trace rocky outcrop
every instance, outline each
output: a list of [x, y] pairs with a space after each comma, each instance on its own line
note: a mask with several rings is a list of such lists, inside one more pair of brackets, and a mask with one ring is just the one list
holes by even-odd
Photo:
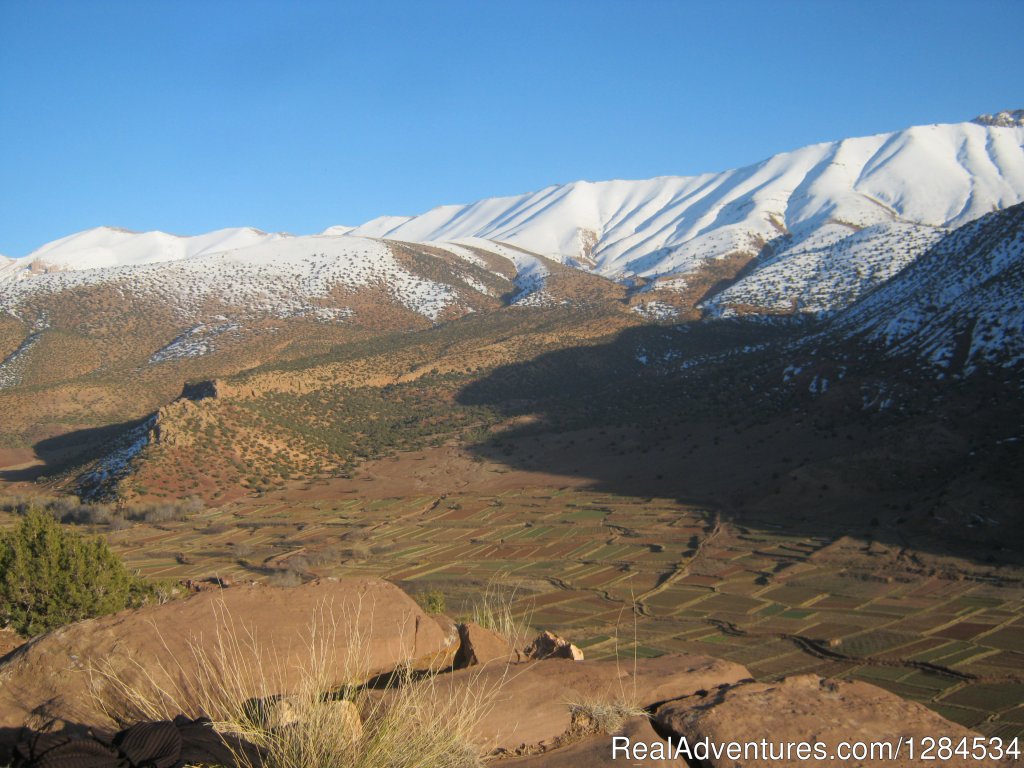
[[184, 384], [179, 400], [190, 400], [196, 402], [207, 399], [244, 398], [256, 396], [256, 391], [250, 386], [241, 386], [237, 383], [223, 379], [211, 379], [188, 383]]
[[1024, 110], [1018, 109], [1016, 110], [1006, 110], [993, 114], [985, 114], [974, 118], [971, 122], [982, 125], [1000, 127], [1015, 127], [1024, 126]]
[[537, 660], [552, 658], [559, 658], [580, 661], [584, 659], [583, 652], [575, 645], [549, 631], [545, 631], [538, 636], [524, 651], [525, 658]]
[[[738, 758], [731, 754], [698, 756], [709, 768], [799, 768], [812, 762], [829, 763], [831, 758], [806, 754], [802, 759], [792, 747], [787, 755], [785, 745], [819, 745], [827, 756], [838, 755], [833, 764], [855, 765], [864, 768], [924, 768], [941, 764], [949, 768], [1012, 766], [1013, 761], [958, 760], [956, 755], [943, 759], [933, 751], [931, 760], [923, 759], [924, 738], [950, 737], [955, 744], [965, 737], [970, 748], [976, 734], [945, 719], [920, 704], [906, 700], [865, 682], [827, 680], [814, 675], [793, 676], [777, 683], [749, 683], [718, 689], [705, 695], [667, 702], [657, 709], [655, 720], [661, 731], [692, 745], [707, 739], [711, 745], [762, 743], [776, 751], [754, 755], [753, 749]], [[899, 753], [882, 751], [886, 747], [876, 747], [875, 757], [852, 755], [846, 759], [836, 751], [843, 745], [875, 745], [885, 743], [895, 750], [900, 745]], [[907, 740], [914, 739], [917, 751], [912, 759]]]
[[181, 395], [176, 399], [159, 408], [153, 418], [153, 422], [149, 433], [149, 442], [156, 444], [187, 446], [193, 444], [196, 436], [187, 434], [175, 426], [184, 419], [197, 418], [201, 420], [209, 412], [207, 407], [217, 405], [206, 401], [216, 401], [235, 394], [235, 388], [221, 379], [213, 379], [184, 384]]
[[123, 687], [161, 688], [174, 694], [174, 705], [187, 714], [193, 705], [188, 688], [199, 676], [225, 674], [219, 667], [226, 667], [243, 698], [268, 698], [293, 692], [310, 663], [310, 644], [322, 653], [326, 685], [359, 682], [408, 662], [421, 669], [448, 662], [454, 652], [450, 637], [401, 589], [380, 579], [341, 579], [286, 589], [252, 586], [198, 593], [182, 600], [76, 623], [40, 637], [16, 650], [0, 668], [0, 726], [44, 727], [53, 720], [103, 726], [111, 724], [104, 710], [120, 708]]
[[209, 398], [217, 398], [219, 395], [219, 390], [221, 386], [221, 382], [217, 380], [206, 380], [197, 382], [188, 382], [184, 384], [180, 398], [192, 401], [198, 401]]
[[490, 664], [454, 672], [438, 684], [441, 700], [459, 701], [468, 687], [488, 700], [487, 711], [475, 727], [475, 740], [487, 749], [512, 752], [534, 745], [553, 744], [571, 730], [573, 725], [572, 707], [613, 706], [629, 710], [710, 690], [749, 678], [749, 672], [739, 664], [703, 656], [669, 655], [625, 664], [608, 661], [573, 661], [566, 659], [552, 659], [509, 665]]
[[460, 645], [454, 661], [454, 668], [459, 669], [496, 662], [511, 663], [549, 659], [565, 659], [580, 661], [584, 659], [583, 652], [575, 645], [549, 631], [544, 631], [522, 649], [515, 648], [507, 639], [497, 632], [480, 626], [471, 621], [458, 626]]

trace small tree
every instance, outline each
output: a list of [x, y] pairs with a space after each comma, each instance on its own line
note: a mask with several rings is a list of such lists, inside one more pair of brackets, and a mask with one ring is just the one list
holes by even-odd
[[32, 636], [77, 620], [106, 614], [142, 603], [154, 590], [131, 574], [101, 537], [87, 538], [65, 529], [45, 512], [31, 507], [15, 527], [0, 532], [0, 625], [10, 626], [23, 635]]

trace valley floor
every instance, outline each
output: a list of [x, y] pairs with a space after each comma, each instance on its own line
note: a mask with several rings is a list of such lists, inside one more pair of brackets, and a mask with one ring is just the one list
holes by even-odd
[[531, 446], [531, 438], [520, 438], [509, 448], [522, 454], [535, 450], [535, 469], [517, 468], [452, 444], [365, 462], [352, 477], [294, 483], [258, 497], [245, 497], [181, 521], [134, 525], [107, 532], [110, 542], [131, 566], [155, 578], [289, 583], [348, 575], [381, 575], [423, 599], [444, 597], [448, 612], [470, 614], [474, 600], [487, 589], [503, 589], [533, 626], [554, 630], [584, 648], [588, 658], [628, 658], [674, 652], [703, 653], [743, 663], [760, 679], [805, 672], [866, 680], [925, 704], [952, 720], [989, 735], [1024, 735], [1024, 568], [985, 567], [968, 560], [879, 542], [820, 524], [811, 529], [777, 516], [761, 521], [751, 514], [732, 519], [715, 504], [683, 503], [673, 488], [655, 496], [641, 470], [651, 471], [650, 459], [637, 454], [625, 459], [607, 458], [622, 475], [614, 493], [579, 475], [546, 473], [544, 452], [568, 447]]

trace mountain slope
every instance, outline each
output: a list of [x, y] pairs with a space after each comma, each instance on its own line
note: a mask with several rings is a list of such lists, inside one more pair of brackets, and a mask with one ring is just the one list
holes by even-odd
[[[835, 338], [880, 340], [895, 350], [916, 345], [955, 371], [961, 364], [1020, 358], [1012, 333], [1019, 328], [1019, 285], [1007, 276], [972, 288], [954, 302], [900, 293], [904, 274], [934, 293], [976, 273], [982, 283], [994, 275], [992, 257], [964, 233], [950, 239], [950, 230], [1024, 198], [1024, 127], [1008, 112], [978, 122], [917, 127], [898, 132], [810, 146], [721, 174], [553, 186], [531, 194], [438, 208], [419, 217], [383, 217], [358, 227], [333, 227], [310, 237], [232, 228], [192, 237], [97, 228], [47, 244], [25, 258], [0, 261], [0, 416], [6, 441], [38, 444], [54, 435], [140, 419], [175, 397], [185, 381], [227, 376], [258, 366], [308, 357], [388, 333], [420, 331], [468, 316], [567, 307], [613, 317], [624, 325], [749, 315], [835, 316], [867, 295], [874, 303], [847, 318]], [[941, 246], [948, 255], [909, 270], [918, 258]], [[977, 326], [965, 351], [964, 316]], [[892, 291], [871, 293], [892, 280]]]
[[[609, 293], [603, 302], [571, 302], [473, 312], [447, 322], [335, 344], [322, 354], [277, 361], [185, 389], [184, 396], [144, 413], [118, 432], [108, 431], [64, 462], [47, 468], [55, 484], [93, 498], [160, 498], [199, 495], [216, 502], [277, 487], [350, 473], [365, 458], [447, 441], [464, 445], [490, 459], [538, 469], [533, 453], [538, 434], [566, 436], [542, 466], [558, 475], [601, 474], [586, 458], [590, 441], [607, 441], [605, 462], [635, 462], [615, 482], [663, 494], [667, 477], [685, 478], [674, 492], [707, 496], [771, 516], [840, 517], [870, 529], [881, 522], [899, 537], [910, 531], [987, 548], [1020, 519], [1020, 347], [1024, 206], [1017, 205], [957, 228], [886, 284], [825, 321], [768, 323], [736, 317], [651, 327]], [[424, 259], [421, 275], [447, 258], [516, 270], [546, 270], [542, 291], [565, 297], [562, 281], [586, 279], [605, 290], [621, 286], [504, 245], [507, 259], [467, 244], [446, 252], [438, 246], [372, 240], [399, 259]], [[199, 331], [175, 342], [184, 346], [204, 343]], [[520, 288], [506, 276], [510, 295]], [[525, 448], [510, 447], [516, 434]]]
[[882, 344], [890, 354], [914, 354], [949, 372], [970, 374], [978, 365], [1019, 366], [1024, 358], [1024, 204], [985, 216], [949, 234], [896, 277], [835, 318], [825, 332]]
[[[746, 257], [771, 256], [710, 308], [720, 314], [738, 305], [775, 311], [789, 308], [793, 298], [811, 312], [845, 305], [907, 264], [948, 229], [1024, 200], [1024, 127], [971, 123], [912, 127], [903, 131], [815, 145], [774, 156], [758, 164], [726, 172], [689, 177], [661, 177], [644, 181], [574, 182], [519, 196], [487, 199], [465, 206], [442, 206], [416, 217], [381, 217], [351, 230], [352, 234], [417, 241], [456, 241], [473, 236], [511, 244], [618, 279], [659, 278], [667, 287], [684, 282], [713, 261], [740, 254]], [[832, 294], [805, 301], [806, 287], [823, 271], [834, 274]], [[848, 251], [846, 258], [830, 261], [822, 255], [838, 246]], [[858, 272], [858, 262], [869, 260], [869, 269]], [[779, 277], [791, 272], [789, 285]]]
[[[96, 230], [41, 249], [38, 255], [14, 263], [0, 284], [0, 440], [37, 446], [53, 436], [77, 431], [85, 435], [105, 424], [134, 422], [174, 398], [186, 381], [223, 376], [265, 364], [326, 352], [336, 345], [391, 333], [416, 331], [472, 314], [487, 314], [507, 306], [512, 313], [534, 308], [603, 306], [623, 315], [625, 287], [511, 246], [472, 239], [461, 245], [404, 243], [351, 236], [264, 235], [253, 230], [229, 231], [196, 238], [179, 238], [161, 233], [134, 234], [109, 230]], [[631, 323], [642, 319], [629, 312]]]

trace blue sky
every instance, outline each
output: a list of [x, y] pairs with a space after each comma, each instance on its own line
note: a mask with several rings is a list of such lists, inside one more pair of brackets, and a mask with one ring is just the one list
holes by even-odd
[[1013, 0], [891, 2], [855, 1], [669, 2], [665, 0], [506, 2], [218, 2], [214, 0], [61, 2], [0, 0], [0, 253], [18, 257], [55, 238], [100, 224], [192, 234], [231, 225], [303, 233], [389, 214], [413, 214], [446, 203], [517, 193], [576, 179], [634, 178], [724, 170], [813, 142], [898, 129], [912, 124], [966, 120], [981, 112], [1024, 107], [1024, 85], [1019, 58], [1024, 2]]

